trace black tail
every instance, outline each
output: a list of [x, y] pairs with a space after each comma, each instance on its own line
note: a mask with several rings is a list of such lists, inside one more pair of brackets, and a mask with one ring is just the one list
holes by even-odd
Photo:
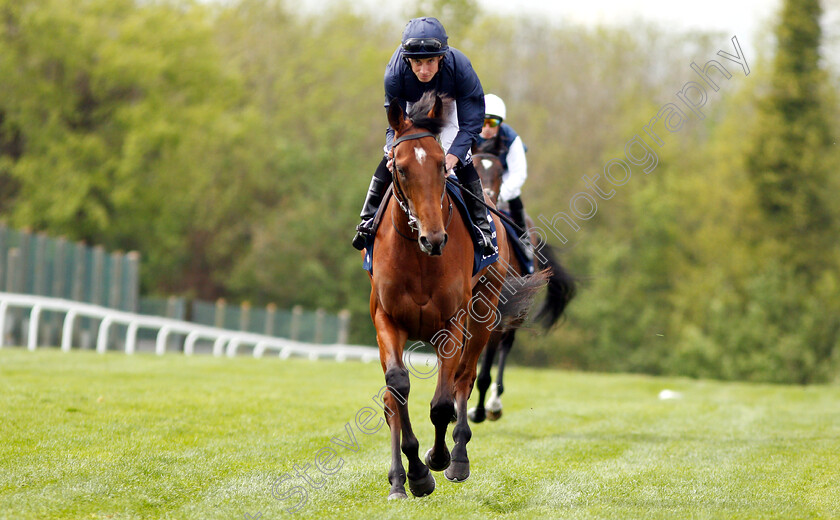
[[502, 291], [498, 309], [501, 315], [501, 321], [496, 330], [506, 331], [517, 328], [527, 317], [535, 296], [539, 290], [547, 284], [551, 275], [549, 270], [545, 269], [523, 277], [518, 276], [514, 273], [508, 274], [502, 287]]
[[546, 330], [552, 327], [562, 315], [566, 307], [576, 294], [577, 288], [575, 279], [570, 273], [566, 271], [557, 259], [550, 245], [540, 239], [537, 247], [535, 257], [539, 270], [549, 268], [551, 273], [548, 283], [548, 291], [545, 299], [536, 314], [533, 321], [543, 326]]

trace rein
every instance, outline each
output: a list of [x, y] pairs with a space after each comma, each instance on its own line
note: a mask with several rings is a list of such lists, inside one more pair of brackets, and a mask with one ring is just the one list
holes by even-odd
[[514, 230], [521, 234], [524, 234], [524, 230], [509, 217], [488, 204], [482, 199], [473, 194], [468, 190], [457, 180], [447, 176], [445, 180], [461, 188], [461, 193], [468, 195], [488, 209], [491, 212], [512, 226]]
[[[491, 212], [512, 226], [520, 235], [524, 234], [524, 230], [510, 218], [489, 205], [481, 198], [474, 195], [468, 190], [464, 188], [458, 180], [454, 179], [449, 176], [445, 176], [445, 181], [453, 184], [461, 188], [461, 193], [468, 195], [484, 206]], [[395, 175], [393, 184], [396, 190], [395, 196], [401, 208], [408, 218], [408, 225], [414, 232], [418, 230], [416, 217], [412, 215], [408, 206], [404, 201], [407, 199]], [[418, 132], [420, 133], [407, 134], [395, 139], [392, 147], [392, 151], [399, 144], [406, 141], [429, 137], [438, 138], [435, 134], [428, 132]], [[441, 198], [441, 207], [443, 207], [443, 199], [446, 194], [445, 188]], [[404, 235], [398, 231], [399, 234], [405, 238], [413, 239]], [[450, 201], [450, 221], [451, 219], [451, 199]]]
[[435, 138], [438, 137], [434, 134], [429, 132], [424, 132], [418, 133], [404, 135], [396, 139], [391, 147], [394, 148], [399, 144], [405, 141], [418, 139], [426, 137], [431, 137]]

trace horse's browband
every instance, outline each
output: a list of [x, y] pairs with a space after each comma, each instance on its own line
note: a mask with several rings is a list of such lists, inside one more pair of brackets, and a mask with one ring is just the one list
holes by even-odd
[[410, 140], [418, 139], [426, 137], [431, 137], [436, 138], [435, 134], [428, 132], [424, 132], [420, 133], [417, 133], [404, 135], [396, 139], [391, 147], [396, 147], [399, 143]]

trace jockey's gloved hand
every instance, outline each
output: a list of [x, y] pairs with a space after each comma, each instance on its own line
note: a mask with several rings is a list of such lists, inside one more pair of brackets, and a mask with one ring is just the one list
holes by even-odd
[[386, 168], [393, 174], [394, 172], [394, 163], [393, 152], [393, 148], [386, 154], [387, 159]]
[[452, 154], [447, 154], [445, 157], [445, 169], [447, 173], [452, 172], [456, 166], [460, 164], [458, 157]]

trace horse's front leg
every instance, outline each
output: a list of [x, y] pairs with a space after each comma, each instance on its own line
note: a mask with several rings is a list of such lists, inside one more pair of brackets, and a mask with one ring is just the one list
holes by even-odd
[[[402, 354], [407, 335], [402, 329], [398, 328], [382, 310], [376, 310], [374, 322], [377, 330], [377, 339], [380, 351], [380, 358], [385, 377], [387, 388], [384, 399], [386, 417], [391, 433], [391, 467], [388, 474], [391, 487], [389, 499], [407, 498], [404, 485], [408, 478], [410, 491], [416, 496], [424, 496], [432, 493], [435, 488], [435, 481], [429, 470], [419, 458], [419, 443], [412, 429], [409, 416], [408, 403], [410, 388], [409, 374], [403, 363]], [[406, 455], [410, 469], [406, 475], [402, 462], [401, 451]]]
[[386, 391], [383, 400], [385, 407], [385, 412], [391, 435], [391, 463], [388, 475], [388, 480], [391, 485], [388, 500], [406, 498], [405, 485], [406, 477], [400, 452], [401, 425], [400, 416], [395, 410], [398, 410], [397, 401], [389, 391]]

